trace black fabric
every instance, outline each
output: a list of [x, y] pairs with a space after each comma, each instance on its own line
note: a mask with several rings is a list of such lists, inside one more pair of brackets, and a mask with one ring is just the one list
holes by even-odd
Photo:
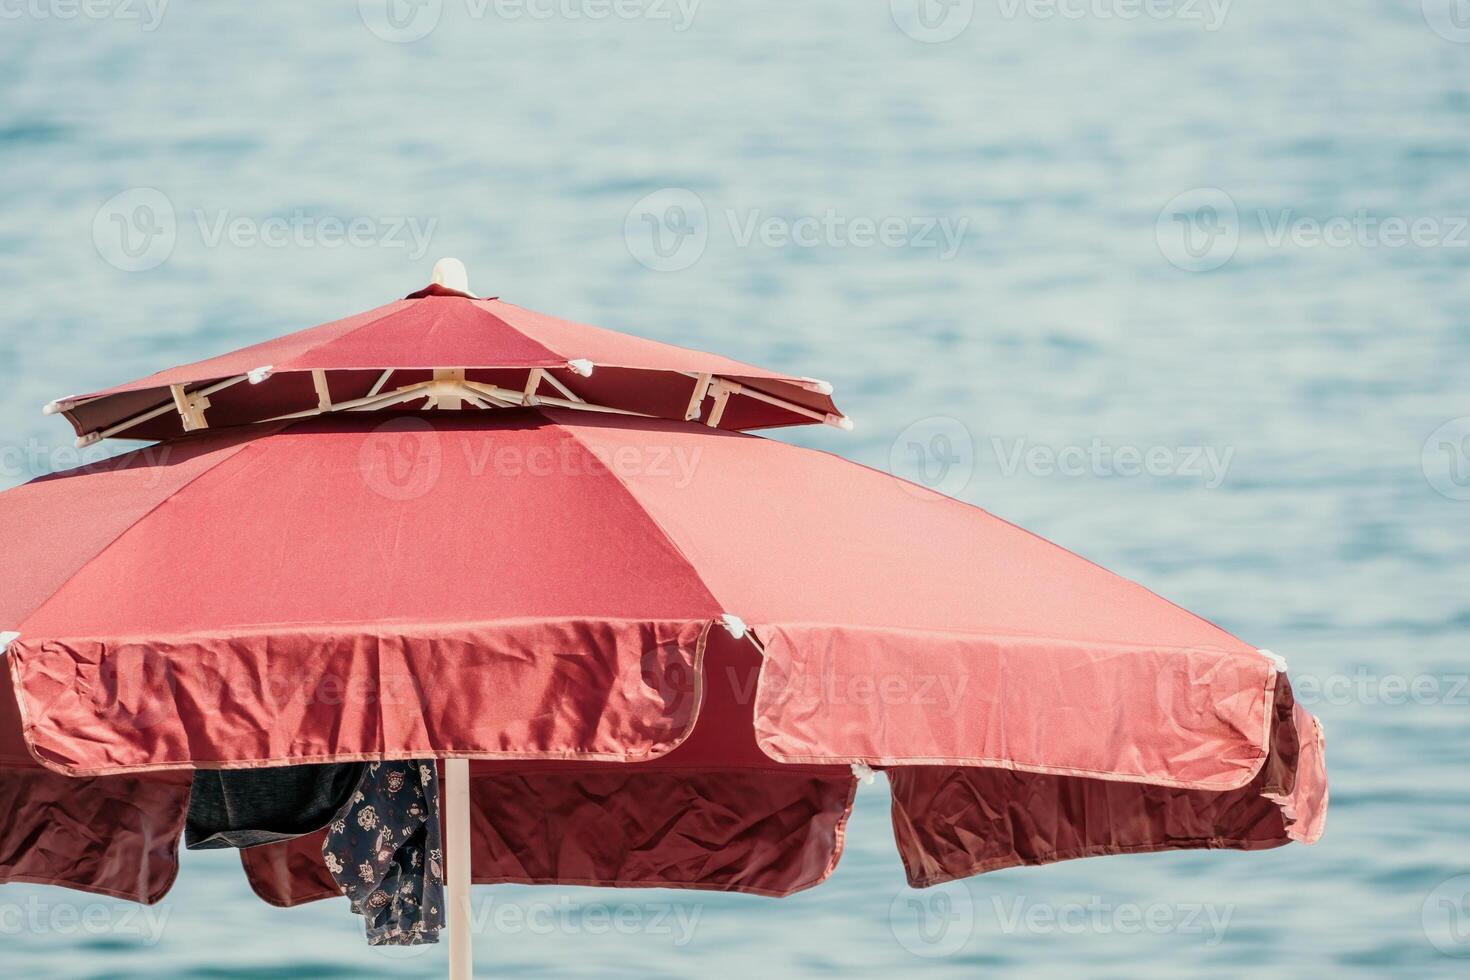
[[296, 838], [325, 828], [349, 802], [367, 770], [364, 762], [235, 770], [199, 770], [194, 774], [185, 830], [185, 845], [190, 850], [247, 848]]

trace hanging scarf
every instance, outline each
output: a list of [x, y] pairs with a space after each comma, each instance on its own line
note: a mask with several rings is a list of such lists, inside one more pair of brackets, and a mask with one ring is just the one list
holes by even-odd
[[370, 946], [435, 944], [444, 925], [444, 877], [436, 766], [433, 761], [378, 762], [369, 765], [348, 804], [329, 826], [322, 853], [330, 873], [352, 903], [352, 911], [365, 917]]

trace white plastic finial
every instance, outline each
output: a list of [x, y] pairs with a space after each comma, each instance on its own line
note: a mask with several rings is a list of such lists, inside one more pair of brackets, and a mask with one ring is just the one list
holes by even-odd
[[851, 764], [851, 770], [854, 777], [866, 785], [872, 785], [875, 781], [875, 771], [865, 763], [859, 762], [855, 762]]
[[458, 292], [472, 295], [470, 291], [467, 270], [463, 262], [457, 258], [447, 257], [439, 260], [435, 265], [433, 271], [432, 282]]
[[746, 636], [748, 628], [742, 619], [731, 614], [726, 613], [722, 617], [722, 625], [728, 630], [732, 637], [738, 640]]
[[567, 362], [567, 367], [575, 373], [583, 377], [587, 377], [591, 376], [594, 370], [594, 366], [593, 362], [587, 359], [575, 359]]
[[1285, 658], [1267, 649], [1262, 648], [1257, 652], [1272, 661], [1273, 665], [1278, 673], [1286, 673], [1288, 669], [1288, 665]]
[[21, 634], [17, 632], [0, 632], [0, 654], [4, 654], [12, 643], [16, 640], [20, 638]]

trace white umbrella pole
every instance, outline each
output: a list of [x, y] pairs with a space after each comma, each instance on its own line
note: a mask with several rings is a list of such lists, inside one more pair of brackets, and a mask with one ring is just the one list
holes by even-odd
[[461, 759], [445, 760], [445, 797], [446, 831], [445, 850], [447, 917], [450, 951], [449, 980], [472, 980], [473, 971], [470, 897], [471, 873], [469, 761]]

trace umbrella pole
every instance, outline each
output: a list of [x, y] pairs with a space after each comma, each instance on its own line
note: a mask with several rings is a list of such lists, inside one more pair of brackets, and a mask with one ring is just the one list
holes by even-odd
[[473, 971], [470, 896], [471, 874], [469, 760], [449, 759], [444, 762], [445, 781], [446, 839], [445, 843], [447, 915], [450, 951], [450, 980], [472, 980]]

